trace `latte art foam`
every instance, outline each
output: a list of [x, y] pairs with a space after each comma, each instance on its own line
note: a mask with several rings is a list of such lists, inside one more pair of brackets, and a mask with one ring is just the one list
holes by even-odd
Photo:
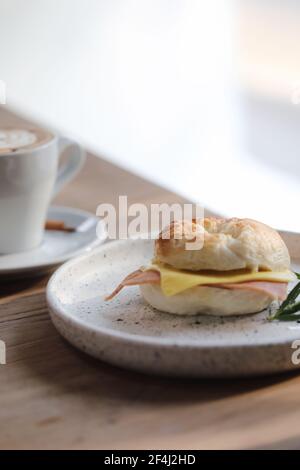
[[23, 149], [29, 149], [34, 148], [40, 145], [45, 143], [53, 138], [52, 134], [48, 132], [41, 129], [0, 129], [0, 154], [6, 153], [17, 152]]

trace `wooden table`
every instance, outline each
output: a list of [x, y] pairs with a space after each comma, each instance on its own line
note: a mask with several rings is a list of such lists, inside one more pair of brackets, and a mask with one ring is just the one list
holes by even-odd
[[[0, 449], [7, 449], [152, 449], [300, 448], [300, 377], [295, 374], [291, 374], [265, 378], [236, 380], [180, 380], [151, 377], [119, 369], [94, 360], [73, 348], [60, 337], [49, 319], [44, 292], [48, 276], [39, 279], [5, 283], [0, 283], [0, 338], [7, 343], [7, 364], [0, 366]], [[58, 196], [57, 203], [94, 211], [100, 202], [116, 203], [119, 194], [127, 194], [130, 202], [182, 202], [181, 198], [90, 154], [85, 167], [79, 176]], [[22, 120], [2, 109], [0, 113], [0, 123], [18, 123]]]

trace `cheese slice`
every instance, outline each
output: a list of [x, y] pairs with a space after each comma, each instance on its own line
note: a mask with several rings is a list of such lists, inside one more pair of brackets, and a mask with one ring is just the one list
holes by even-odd
[[283, 282], [287, 283], [295, 280], [296, 276], [289, 270], [281, 272], [262, 271], [258, 272], [253, 272], [248, 270], [230, 271], [226, 272], [208, 271], [195, 272], [179, 270], [162, 264], [154, 263], [143, 269], [148, 270], [154, 270], [159, 272], [161, 281], [160, 286], [165, 296], [171, 296], [196, 286], [203, 285], [234, 283], [239, 283], [251, 281], [256, 281]]

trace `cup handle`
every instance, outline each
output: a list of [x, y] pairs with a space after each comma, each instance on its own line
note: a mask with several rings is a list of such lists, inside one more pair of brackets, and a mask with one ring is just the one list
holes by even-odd
[[59, 154], [59, 158], [62, 156], [64, 152], [68, 152], [67, 160], [64, 164], [59, 167], [57, 177], [55, 182], [54, 189], [52, 194], [52, 198], [56, 196], [69, 181], [73, 179], [83, 166], [86, 156], [85, 152], [81, 146], [76, 142], [65, 137], [60, 137], [58, 143]]

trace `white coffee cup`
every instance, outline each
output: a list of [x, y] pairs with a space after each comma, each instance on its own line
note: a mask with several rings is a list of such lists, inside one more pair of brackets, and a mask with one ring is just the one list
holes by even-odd
[[[79, 144], [64, 137], [60, 137], [40, 129], [0, 129], [0, 254], [8, 254], [31, 250], [39, 246], [42, 241], [47, 211], [50, 201], [62, 188], [68, 182], [74, 177], [81, 167], [85, 159], [85, 153]], [[66, 161], [60, 166], [58, 165], [60, 156], [66, 152]]]

